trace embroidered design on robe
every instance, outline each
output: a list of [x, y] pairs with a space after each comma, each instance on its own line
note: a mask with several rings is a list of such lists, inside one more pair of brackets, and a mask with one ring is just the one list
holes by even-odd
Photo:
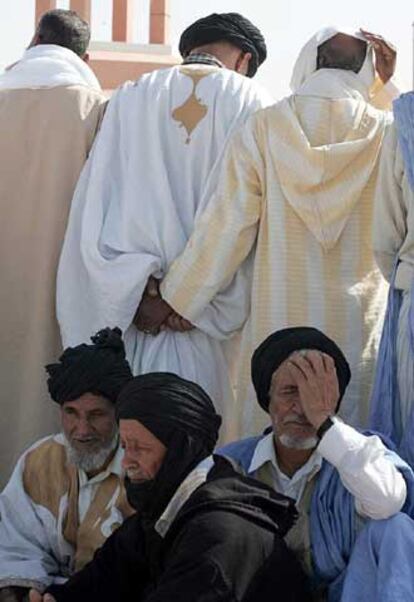
[[203, 104], [200, 98], [197, 97], [196, 90], [199, 83], [206, 76], [210, 75], [210, 71], [202, 70], [182, 69], [181, 72], [193, 80], [193, 88], [191, 94], [184, 103], [175, 109], [172, 114], [172, 118], [176, 121], [180, 123], [180, 127], [184, 127], [187, 132], [186, 144], [189, 144], [191, 140], [191, 134], [208, 113], [208, 109], [207, 105]]

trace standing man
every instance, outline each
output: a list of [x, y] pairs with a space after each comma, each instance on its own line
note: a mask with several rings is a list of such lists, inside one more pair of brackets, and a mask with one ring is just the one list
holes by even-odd
[[54, 10], [43, 14], [30, 46], [21, 59], [0, 77], [0, 204], [1, 208], [0, 231], [0, 314], [2, 320], [0, 354], [0, 405], [7, 418], [0, 426], [0, 484], [4, 483], [22, 448], [35, 439], [55, 430], [57, 417], [48, 404], [47, 391], [39, 366], [52, 361], [60, 352], [61, 346], [55, 311], [55, 289], [57, 265], [73, 191], [98, 129], [105, 101], [96, 78], [86, 63], [90, 33], [88, 24], [72, 11]]
[[216, 186], [218, 172], [229, 137], [254, 112], [271, 102], [268, 95], [250, 80], [266, 57], [265, 41], [259, 30], [247, 19], [237, 13], [213, 14], [194, 23], [182, 35], [179, 48], [184, 60], [182, 65], [144, 75], [138, 81], [124, 85], [110, 101], [100, 135], [78, 185], [75, 195], [59, 268], [58, 283], [58, 316], [64, 344], [77, 344], [93, 330], [107, 325], [118, 326], [124, 331], [128, 357], [134, 374], [167, 370], [199, 383], [207, 390], [223, 414], [225, 429], [228, 425], [227, 414], [232, 412], [228, 371], [220, 341], [240, 329], [248, 312], [248, 298], [245, 292], [246, 274], [242, 273], [218, 302], [208, 307], [201, 318], [205, 329], [182, 332], [164, 331], [156, 338], [135, 328], [134, 317], [150, 276], [161, 278], [184, 248], [200, 215]]
[[413, 103], [414, 94], [410, 92], [401, 96], [394, 104], [394, 122], [388, 132], [382, 149], [374, 215], [374, 253], [379, 267], [384, 276], [390, 283], [390, 290], [387, 313], [383, 331], [371, 409], [371, 426], [391, 437], [398, 446], [400, 454], [413, 466], [414, 460], [414, 317], [413, 311], [414, 253], [414, 115]]
[[[250, 317], [243, 330], [242, 355], [237, 389], [239, 432], [246, 435], [259, 431], [264, 424], [262, 415], [254, 408], [249, 366], [253, 349], [274, 329], [304, 324], [321, 328], [340, 343], [349, 358], [354, 377], [340, 411], [351, 424], [363, 424], [367, 418], [369, 396], [382, 314], [385, 302], [385, 284], [374, 262], [371, 239], [373, 197], [379, 153], [389, 118], [386, 112], [375, 109], [370, 103], [370, 92], [375, 81], [374, 56], [368, 43], [358, 33], [353, 36], [330, 29], [307, 44], [307, 62], [302, 51], [294, 71], [294, 94], [271, 107], [257, 113], [234, 138], [229, 148], [216, 195], [200, 221], [184, 253], [171, 268], [162, 286], [163, 297], [175, 311], [194, 323], [255, 248]], [[388, 59], [394, 51], [381, 39], [370, 34], [376, 45], [376, 68], [383, 81], [390, 80], [395, 64]]]

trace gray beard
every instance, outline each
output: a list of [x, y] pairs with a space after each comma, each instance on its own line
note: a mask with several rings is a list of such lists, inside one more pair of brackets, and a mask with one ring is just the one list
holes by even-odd
[[282, 434], [282, 435], [278, 437], [279, 440], [282, 445], [287, 448], [299, 450], [308, 450], [317, 447], [319, 441], [317, 437], [313, 436], [303, 439], [296, 438], [286, 434]]
[[82, 470], [87, 473], [89, 472], [96, 471], [103, 467], [109, 456], [116, 448], [118, 444], [118, 432], [116, 429], [111, 439], [96, 452], [82, 452], [74, 448], [63, 432], [64, 443], [69, 463], [75, 465], [77, 468]]

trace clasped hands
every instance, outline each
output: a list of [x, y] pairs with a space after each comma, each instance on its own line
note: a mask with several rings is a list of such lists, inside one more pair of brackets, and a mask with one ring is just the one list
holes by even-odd
[[147, 334], [156, 335], [162, 330], [169, 329], [176, 332], [187, 332], [194, 328], [193, 324], [175, 312], [167, 302], [162, 299], [159, 289], [159, 285], [160, 281], [151, 276], [148, 281], [141, 300], [133, 320], [133, 322], [137, 329]]

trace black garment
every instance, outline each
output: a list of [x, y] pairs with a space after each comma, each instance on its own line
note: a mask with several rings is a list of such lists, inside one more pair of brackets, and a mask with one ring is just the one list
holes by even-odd
[[212, 401], [205, 391], [195, 383], [171, 373], [157, 372], [135, 377], [124, 387], [119, 396], [117, 404], [117, 420], [131, 419], [139, 421], [167, 447], [167, 452], [159, 472], [150, 484], [146, 482], [134, 485], [126, 478], [125, 484], [129, 503], [149, 522], [156, 522], [179, 485], [197, 464], [212, 453], [217, 441], [221, 418], [216, 412]]
[[128, 363], [125, 357], [125, 352], [121, 330], [117, 328], [112, 329], [106, 328], [91, 337], [92, 345], [82, 344], [75, 347], [68, 347], [61, 356], [58, 363], [46, 365], [46, 370], [49, 375], [47, 383], [51, 397], [55, 402], [62, 404], [67, 401], [72, 401], [87, 393], [101, 395], [115, 403], [121, 389], [128, 380], [133, 377]]
[[266, 338], [255, 351], [252, 357], [251, 368], [252, 380], [260, 406], [268, 413], [269, 403], [269, 391], [273, 374], [279, 367], [293, 352], [305, 349], [315, 349], [327, 354], [334, 359], [338, 379], [340, 395], [337, 409], [348, 385], [351, 377], [350, 367], [344, 355], [335, 342], [329, 338], [316, 328], [308, 327], [292, 327], [277, 331]]
[[217, 458], [208, 480], [193, 493], [180, 511], [163, 540], [152, 528], [148, 530], [140, 517], [136, 515], [127, 520], [106, 542], [87, 566], [64, 585], [50, 587], [47, 591], [53, 594], [59, 602], [94, 602], [296, 602], [309, 600], [306, 578], [298, 562], [286, 546], [283, 537], [296, 517], [295, 503], [253, 479], [237, 474], [225, 458]]
[[259, 29], [252, 24], [248, 19], [237, 13], [214, 13], [198, 20], [188, 27], [182, 34], [179, 45], [179, 51], [184, 59], [193, 49], [208, 44], [221, 41], [227, 41], [246, 53], [251, 53], [252, 57], [249, 64], [248, 77], [253, 77], [259, 66], [265, 61], [267, 54], [267, 50], [265, 40]]

